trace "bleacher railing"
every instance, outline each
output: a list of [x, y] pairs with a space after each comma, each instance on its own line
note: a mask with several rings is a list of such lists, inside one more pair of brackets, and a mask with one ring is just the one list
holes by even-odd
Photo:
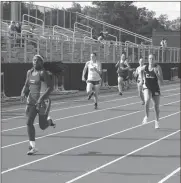
[[[74, 32], [77, 32], [77, 30], [83, 31], [85, 34], [89, 34], [87, 35], [92, 38], [92, 27], [84, 25], [78, 22], [75, 22], [74, 25]], [[87, 30], [82, 29], [84, 28]]]
[[[152, 39], [146, 37], [135, 33], [119, 27], [115, 26], [100, 20], [94, 18], [80, 13], [78, 12], [76, 12], [76, 16], [78, 17], [79, 15], [79, 17], [87, 19], [105, 26], [111, 28], [115, 30], [119, 30], [117, 31], [122, 32], [130, 35], [136, 37], [134, 38], [138, 38], [147, 42], [152, 43]], [[77, 18], [75, 18], [77, 19], [79, 18]]]
[[[110, 62], [114, 63], [119, 59], [122, 52], [124, 50], [126, 51], [126, 55], [129, 59], [130, 62], [137, 62], [141, 56], [146, 60], [150, 52], [151, 53], [155, 54], [157, 61], [161, 63], [167, 63], [180, 62], [180, 48], [175, 48], [171, 47], [163, 48], [150, 45], [139, 45], [134, 43], [128, 42], [124, 43], [118, 42], [117, 44], [113, 44], [101, 43], [94, 39], [87, 36], [82, 39], [77, 39], [76, 44], [73, 39], [71, 40], [64, 40], [61, 35], [51, 35], [41, 36], [37, 34], [33, 33], [29, 31], [23, 30], [20, 36], [18, 33], [14, 36], [10, 37], [7, 32], [3, 36], [3, 40], [6, 42], [2, 42], [3, 46], [3, 53], [6, 53], [6, 62], [11, 62], [11, 57], [14, 52], [17, 52], [17, 59], [25, 62], [30, 62], [28, 61], [32, 59], [27, 59], [29, 54], [41, 53], [48, 61], [59, 60], [64, 60], [65, 56], [67, 62], [78, 62], [81, 55], [81, 62], [84, 62], [91, 57], [87, 56], [93, 51], [97, 51], [101, 62]], [[29, 45], [33, 45], [33, 50], [31, 51], [28, 50]], [[72, 47], [72, 49], [67, 49], [69, 53], [65, 51], [67, 47]], [[18, 56], [23, 54], [23, 58], [19, 59]], [[61, 46], [58, 48], [58, 44]], [[84, 49], [86, 45], [86, 50]]]
[[[27, 14], [23, 14], [22, 23], [22, 28], [25, 24], [25, 26], [28, 25], [29, 25], [35, 28], [36, 29], [40, 28], [40, 34], [44, 35], [44, 21], [35, 17], [31, 16]], [[33, 20], [35, 21], [30, 21]]]

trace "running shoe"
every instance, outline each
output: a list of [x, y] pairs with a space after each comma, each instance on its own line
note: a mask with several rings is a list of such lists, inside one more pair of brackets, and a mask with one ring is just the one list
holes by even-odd
[[148, 118], [149, 117], [145, 116], [142, 122], [143, 125], [147, 123], [148, 122]]
[[120, 93], [118, 94], [122, 96], [123, 95], [122, 92], [118, 92]]
[[35, 148], [33, 148], [27, 152], [27, 155], [32, 155], [36, 153], [37, 152], [39, 151]]
[[159, 129], [159, 122], [155, 120], [155, 129]]
[[96, 102], [94, 105], [96, 110], [98, 106]]
[[52, 122], [54, 121], [52, 119], [48, 119], [49, 123], [49, 126], [52, 126], [54, 129], [56, 126], [56, 124]]

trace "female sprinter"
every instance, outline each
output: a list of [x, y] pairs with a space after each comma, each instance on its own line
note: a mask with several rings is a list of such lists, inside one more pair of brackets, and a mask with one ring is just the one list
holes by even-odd
[[154, 106], [156, 120], [155, 118], [155, 128], [158, 129], [159, 127], [159, 111], [160, 97], [160, 93], [159, 80], [162, 85], [163, 81], [163, 77], [162, 74], [161, 67], [154, 63], [154, 58], [153, 54], [150, 54], [148, 60], [149, 64], [145, 66], [142, 67], [143, 75], [143, 89], [145, 105], [145, 116], [142, 123], [144, 124], [147, 123], [149, 115], [149, 109], [150, 99], [152, 98]]
[[[37, 114], [38, 112], [39, 116], [39, 125], [42, 130], [44, 130], [48, 127], [51, 126], [55, 127], [55, 125], [52, 120], [48, 115], [50, 108], [51, 102], [49, 98], [49, 96], [52, 90], [52, 85], [50, 75], [49, 77], [48, 72], [45, 71], [43, 64], [43, 58], [39, 55], [35, 55], [33, 58], [33, 68], [27, 71], [27, 76], [26, 81], [21, 93], [21, 97], [22, 101], [26, 96], [27, 98], [27, 105], [26, 110], [27, 122], [27, 129], [30, 143], [29, 150], [26, 154], [31, 155], [36, 154], [37, 150], [35, 147], [35, 134], [34, 121]], [[40, 115], [40, 111], [41, 113], [43, 108], [46, 108], [45, 115]], [[46, 105], [47, 100], [48, 101], [48, 105]]]
[[139, 67], [137, 67], [135, 72], [134, 75], [136, 79], [138, 91], [138, 94], [142, 101], [142, 105], [146, 104], [145, 103], [144, 101], [143, 90], [143, 85], [142, 74], [141, 76], [142, 73], [141, 68], [143, 67], [144, 61], [143, 63], [143, 58], [140, 58], [139, 63]]
[[85, 76], [87, 69], [88, 69], [87, 87], [86, 89], [89, 96], [88, 95], [88, 99], [89, 101], [94, 94], [94, 99], [95, 105], [94, 103], [95, 109], [97, 109], [98, 103], [98, 95], [100, 87], [101, 80], [101, 76], [102, 70], [101, 64], [96, 58], [96, 54], [95, 52], [91, 54], [91, 60], [86, 63], [84, 69], [83, 68], [82, 79], [84, 81], [86, 81]]
[[126, 60], [125, 53], [122, 53], [121, 58], [117, 63], [115, 66], [115, 67], [118, 67], [117, 71], [118, 75], [118, 85], [119, 95], [122, 95], [124, 81], [125, 81], [128, 75], [128, 71], [130, 67], [127, 61]]

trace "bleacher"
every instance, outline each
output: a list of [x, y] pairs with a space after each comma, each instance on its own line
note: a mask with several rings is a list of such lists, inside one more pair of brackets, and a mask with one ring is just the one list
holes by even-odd
[[[89, 58], [90, 53], [95, 50], [98, 51], [98, 57], [101, 62], [116, 62], [120, 57], [121, 52], [125, 50], [130, 62], [138, 62], [138, 60], [142, 55], [146, 60], [149, 53], [152, 52], [156, 54], [159, 62], [178, 62], [180, 57], [180, 52], [178, 48], [167, 48], [167, 58], [164, 58], [164, 53], [160, 52], [160, 47], [151, 45], [151, 40], [145, 37], [117, 27], [94, 19], [90, 17], [79, 14], [79, 16], [92, 20], [96, 21], [99, 23], [103, 23], [109, 27], [120, 30], [145, 41], [150, 42], [150, 45], [140, 45], [129, 41], [123, 42], [119, 42], [116, 36], [109, 34], [110, 37], [112, 37], [112, 41], [105, 41], [103, 47], [97, 40], [93, 39], [92, 34], [92, 27], [87, 26], [77, 22], [74, 23], [74, 30], [67, 29], [63, 27], [56, 25], [52, 27], [45, 26], [43, 20], [24, 14], [22, 22], [22, 30], [20, 35], [15, 33], [13, 37], [10, 37], [8, 31], [8, 23], [4, 22], [1, 22], [2, 28], [2, 62], [13, 62], [11, 63], [20, 62], [31, 62], [32, 58], [35, 53], [41, 54], [47, 61], [60, 61], [77, 63], [82, 62], [86, 62]], [[34, 24], [36, 19], [37, 24]], [[16, 42], [19, 40], [20, 44]]]

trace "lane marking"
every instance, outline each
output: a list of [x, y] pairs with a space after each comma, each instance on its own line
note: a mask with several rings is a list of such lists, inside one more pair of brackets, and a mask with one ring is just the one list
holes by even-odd
[[[36, 140], [40, 139], [54, 135], [60, 134], [63, 133], [68, 132], [82, 128], [98, 124], [103, 123], [107, 121], [113, 120], [119, 118], [125, 117], [131, 115], [141, 112], [145, 111], [143, 110], [139, 111], [129, 113], [119, 116], [103, 120], [91, 123], [88, 124], [75, 127], [61, 131], [53, 133], [52, 133], [42, 136], [35, 138]], [[0, 147], [2, 148], [2, 149], [15, 146], [16, 145], [22, 144], [30, 141], [28, 140], [24, 140], [26, 141], [22, 141], [15, 143]], [[175, 101], [177, 102], [173, 102], [161, 105], [160, 107], [169, 105], [171, 104], [181, 102], [179, 101]], [[154, 107], [150, 108], [150, 109], [154, 109], [152, 108]]]
[[180, 167], [178, 168], [164, 178], [157, 183], [163, 183], [167, 180], [172, 176], [180, 171]]
[[[112, 109], [126, 106], [133, 105], [137, 103], [142, 103], [140, 102], [134, 102], [136, 103], [131, 103], [127, 104], [114, 107], [104, 109], [100, 110], [93, 111], [84, 113], [76, 114], [78, 115], [69, 116], [61, 118], [56, 119], [53, 121], [57, 121], [71, 118], [80, 116], [89, 114], [99, 112], [108, 110]], [[17, 127], [4, 130], [0, 131], [2, 132], [6, 132], [15, 130], [27, 127], [26, 125], [18, 127]], [[172, 96], [178, 95], [181, 93], [176, 93], [178, 94], [167, 95], [169, 96], [163, 96], [163, 98], [166, 98]], [[40, 123], [34, 123], [34, 125], [38, 125]]]
[[[87, 100], [86, 96], [82, 97], [81, 96], [80, 100], [76, 99], [78, 100], [71, 100], [71, 99], [64, 102], [62, 101], [63, 102], [52, 103], [52, 107], [54, 105], [58, 105], [64, 103], [69, 103], [73, 102], [86, 101]], [[117, 96], [117, 94], [111, 94], [109, 95], [99, 95], [99, 98], [103, 98], [111, 96]], [[3, 112], [8, 112], [20, 110], [25, 108], [26, 107], [22, 108], [19, 108], [13, 109], [2, 111]], [[131, 91], [133, 92], [125, 92], [128, 93], [135, 93], [135, 91]]]
[[[88, 106], [92, 106], [92, 104], [87, 104], [83, 105], [75, 106], [64, 108], [60, 108], [58, 109], [52, 110], [49, 112], [54, 112], [64, 110], [76, 108], [84, 107]], [[137, 98], [139, 96], [130, 96], [132, 97], [128, 97], [119, 99], [110, 100], [102, 102], [99, 102], [99, 104], [102, 103], [107, 103], [115, 101], [118, 101], [125, 100], [133, 98]], [[9, 118], [5, 119], [2, 119], [2, 121], [5, 121], [17, 118], [21, 118], [26, 116], [18, 116], [16, 117]]]
[[174, 132], [155, 141], [152, 142], [137, 149], [133, 151], [132, 151], [129, 153], [116, 159], [105, 164], [103, 164], [103, 165], [91, 170], [86, 173], [76, 177], [77, 178], [75, 178], [71, 180], [66, 182], [67, 183], [72, 183], [83, 178], [84, 177], [89, 175], [110, 165], [112, 165], [112, 164], [117, 162], [131, 155], [144, 149], [157, 143], [163, 140], [176, 134], [181, 131], [179, 130], [178, 130]]
[[[64, 103], [68, 103], [74, 101], [72, 102], [84, 101], [85, 99], [85, 97], [81, 97], [80, 100], [71, 100], [63, 102], [62, 100], [62, 102], [52, 103], [52, 106], [57, 105]], [[23, 108], [19, 108], [13, 109], [2, 111], [2, 113], [5, 112], [9, 112], [14, 111], [21, 110], [25, 109], [25, 107]], [[99, 95], [99, 98], [103, 98], [111, 96], [117, 96], [117, 94], [109, 94], [107, 95]], [[135, 93], [135, 91], [128, 91], [125, 93]], [[161, 88], [167, 88], [168, 85], [165, 85]], [[175, 89], [171, 89], [170, 91], [175, 90]], [[177, 84], [172, 84], [175, 85], [179, 85]], [[177, 89], [181, 89], [179, 88], [175, 88]], [[170, 86], [169, 84], [169, 86], [168, 89]]]
[[[119, 134], [124, 132], [129, 131], [133, 129], [135, 129], [139, 127], [140, 127], [144, 126], [142, 125], [143, 124], [139, 125], [123, 130], [114, 133], [97, 139], [75, 146], [59, 152], [46, 156], [42, 158], [36, 159], [38, 160], [31, 161], [27, 163], [17, 166], [16, 166], [12, 168], [10, 168], [2, 172], [2, 174], [4, 174], [18, 169], [24, 167], [41, 161], [44, 160], [48, 159], [55, 156], [72, 150], [88, 145], [102, 140]], [[164, 119], [169, 117], [180, 113], [180, 111], [179, 111], [175, 113], [173, 113], [171, 114], [160, 118], [160, 120]], [[148, 122], [146, 125], [151, 123], [155, 121], [156, 120], [151, 120], [153, 121]], [[178, 133], [180, 130], [176, 131], [178, 132], [174, 132], [174, 133]]]
[[[74, 106], [66, 108], [62, 108], [54, 110], [49, 111], [51, 112], [58, 111], [70, 109], [75, 108], [83, 107], [87, 106], [91, 106], [93, 104], [84, 104], [86, 105]], [[98, 102], [100, 103], [104, 103], [116, 101], [127, 100], [125, 99], [135, 98], [139, 96], [130, 96], [132, 97], [128, 97], [119, 99], [110, 100], [108, 101]], [[4, 121], [5, 121], [14, 119], [26, 117], [24, 115], [23, 116], [19, 116], [3, 119], [1, 120]], [[164, 92], [177, 90], [177, 89], [181, 89], [179, 88], [175, 88], [175, 89], [171, 89], [162, 91], [162, 94]]]
[[[57, 121], [67, 119], [76, 117], [85, 115], [95, 113], [104, 111], [112, 109], [117, 108], [123, 107], [136, 104], [138, 103], [142, 103], [140, 102], [133, 102], [135, 103], [131, 103], [123, 105], [113, 107], [109, 108], [101, 109], [102, 110], [97, 110], [89, 112], [77, 114], [76, 115], [68, 116], [62, 118], [58, 118], [52, 121]], [[3, 130], [0, 132], [6, 132], [18, 129], [20, 129], [28, 126], [25, 126], [27, 125], [23, 126], [22, 126], [9, 129]], [[40, 123], [36, 123], [33, 125], [37, 125]]]

